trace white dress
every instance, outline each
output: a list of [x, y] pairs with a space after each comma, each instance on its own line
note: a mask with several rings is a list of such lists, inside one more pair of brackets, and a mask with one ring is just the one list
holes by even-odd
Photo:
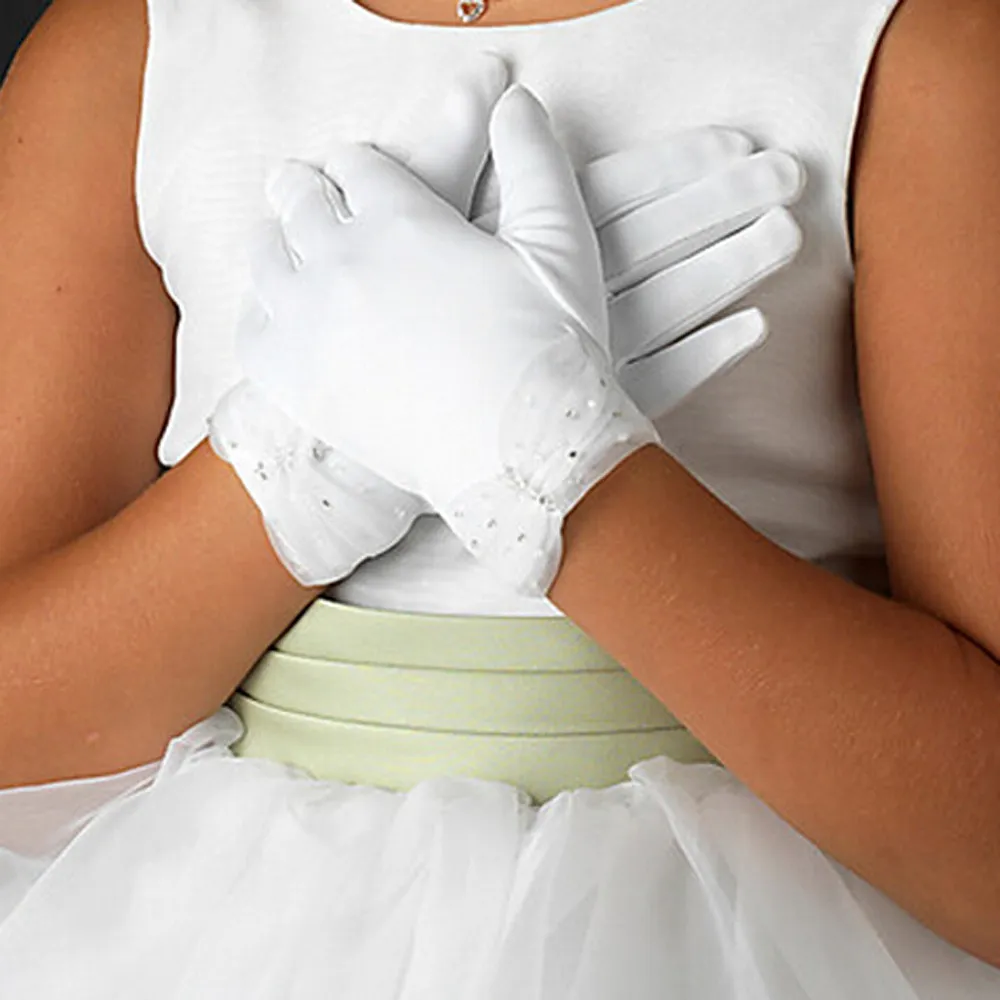
[[[722, 768], [657, 759], [638, 763], [618, 787], [565, 792], [538, 809], [507, 784], [438, 777], [403, 794], [312, 779], [276, 763], [232, 757], [239, 721], [224, 709], [172, 742], [162, 762], [114, 777], [0, 792], [0, 1000], [314, 1000], [465, 999], [476, 1000], [983, 1000], [1000, 997], [1000, 973], [943, 942], [872, 888], [821, 854]], [[845, 179], [862, 80], [893, 0], [701, 0], [643, 0], [577, 21], [488, 31], [395, 25], [341, 0], [150, 0], [152, 42], [146, 83], [138, 190], [144, 236], [182, 310], [176, 403], [160, 451], [167, 463], [177, 462], [204, 435], [204, 418], [235, 376], [230, 335], [246, 276], [240, 242], [261, 208], [262, 177], [281, 156], [318, 157], [330, 134], [375, 134], [413, 92], [437, 84], [470, 47], [499, 49], [546, 101], [576, 157], [583, 159], [641, 139], [651, 131], [709, 122], [742, 127], [765, 144], [787, 147], [805, 159], [813, 182], [798, 212], [807, 238], [801, 261], [754, 297], [772, 320], [768, 347], [663, 426], [666, 441], [700, 477], [758, 528], [795, 553], [849, 571], [882, 551], [853, 378], [849, 318], [851, 263], [844, 225]], [[340, 594], [375, 606], [502, 612], [525, 609], [484, 582], [438, 530], [378, 562]]]

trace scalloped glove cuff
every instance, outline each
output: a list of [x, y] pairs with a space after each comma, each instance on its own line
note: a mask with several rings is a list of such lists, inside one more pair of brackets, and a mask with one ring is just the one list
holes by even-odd
[[443, 517], [469, 550], [493, 572], [526, 595], [546, 595], [555, 579], [562, 561], [562, 528], [564, 519], [588, 491], [639, 448], [661, 442], [655, 428], [618, 384], [604, 351], [586, 334], [572, 334], [559, 340], [533, 363], [517, 390], [502, 420], [500, 450], [504, 470], [493, 479], [475, 484], [441, 507]]
[[223, 397], [210, 421], [210, 444], [218, 456], [231, 465], [260, 512], [273, 548], [292, 576], [305, 587], [331, 584], [349, 575], [360, 563], [391, 548], [405, 536], [417, 516], [426, 511], [426, 504], [301, 429], [254, 384], [243, 380]]

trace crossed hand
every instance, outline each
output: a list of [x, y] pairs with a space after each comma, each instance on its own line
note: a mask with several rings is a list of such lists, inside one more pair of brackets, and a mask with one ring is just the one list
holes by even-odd
[[[478, 560], [522, 593], [544, 595], [559, 569], [563, 518], [593, 486], [636, 449], [659, 440], [652, 422], [763, 343], [767, 330], [759, 310], [724, 311], [796, 256], [801, 234], [785, 207], [801, 193], [803, 174], [795, 159], [781, 152], [755, 153], [744, 135], [709, 127], [665, 137], [598, 159], [575, 173], [540, 102], [521, 86], [508, 87], [506, 66], [494, 57], [481, 57], [441, 100], [434, 132], [422, 141], [336, 145], [322, 166], [288, 161], [271, 178], [268, 194], [275, 216], [264, 222], [251, 247], [254, 293], [236, 342], [247, 378], [222, 401], [213, 419], [212, 444], [233, 465], [260, 508], [276, 551], [303, 584], [331, 583], [400, 541], [420, 513], [437, 512]], [[498, 212], [469, 221], [470, 206], [489, 157], [500, 189]]]

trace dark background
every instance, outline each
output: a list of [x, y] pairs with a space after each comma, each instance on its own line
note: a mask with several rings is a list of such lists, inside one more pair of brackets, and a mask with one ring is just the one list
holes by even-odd
[[0, 0], [0, 78], [4, 75], [18, 46], [47, 5], [49, 0]]

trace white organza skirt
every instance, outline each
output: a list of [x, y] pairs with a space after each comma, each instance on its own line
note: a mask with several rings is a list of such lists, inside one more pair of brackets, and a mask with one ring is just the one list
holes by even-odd
[[[240, 732], [237, 719], [225, 709], [172, 744], [161, 764], [113, 784], [86, 782], [0, 793], [0, 992], [1, 1000], [396, 1000], [675, 1000], [995, 1000], [1000, 997], [1000, 973], [943, 942], [870, 887], [826, 858], [725, 771], [710, 764], [681, 765], [660, 757], [640, 764], [615, 788], [566, 792], [537, 809], [512, 786], [466, 779], [434, 779], [404, 794], [311, 779], [278, 763], [233, 757], [227, 748]], [[77, 818], [46, 844], [30, 835], [52, 807], [51, 794], [78, 799]], [[86, 811], [87, 798], [108, 800]]]

